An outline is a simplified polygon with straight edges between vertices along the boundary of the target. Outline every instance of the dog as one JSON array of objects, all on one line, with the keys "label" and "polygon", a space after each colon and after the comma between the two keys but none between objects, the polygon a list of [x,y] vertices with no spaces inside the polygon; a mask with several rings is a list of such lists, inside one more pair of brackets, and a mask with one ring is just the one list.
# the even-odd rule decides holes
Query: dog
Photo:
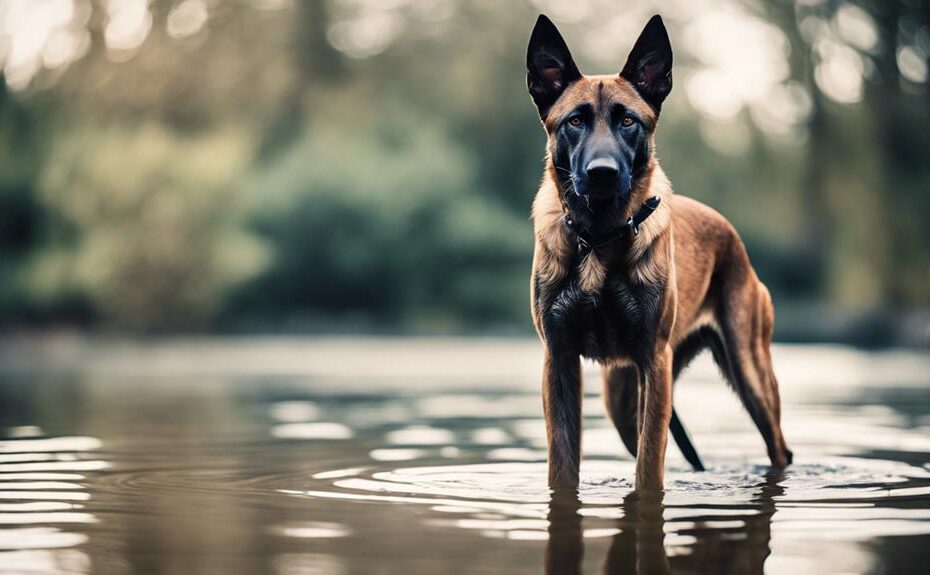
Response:
[{"label": "dog", "polygon": [[666,29],[658,14],[646,24],[619,75],[581,75],[560,33],[549,19],[540,14],[530,38],[527,53],[527,86],[548,137],[544,176],[532,206],[535,240],[531,285],[531,309],[535,327],[544,345],[543,403],[548,443],[548,482],[552,489],[577,489],[579,478],[581,427],[581,356],[600,363],[607,411],[624,444],[636,458],[635,491],[662,491],[664,483],[664,463],[669,429],[694,469],[704,468],[672,406],[673,381],[701,350],[708,348],[763,437],[772,466],[782,469],[793,461],[780,427],[780,397],[769,350],[775,314],[768,290],[755,274],[744,246],[733,226],[715,210],[687,197],[675,195],[656,157],[654,135],[663,102],[672,89],[672,50]]}]

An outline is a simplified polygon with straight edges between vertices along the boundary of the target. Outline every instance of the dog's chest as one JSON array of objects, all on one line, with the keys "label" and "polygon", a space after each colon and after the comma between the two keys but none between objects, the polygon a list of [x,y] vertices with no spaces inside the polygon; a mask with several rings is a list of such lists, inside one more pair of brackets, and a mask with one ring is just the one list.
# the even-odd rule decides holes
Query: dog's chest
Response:
[{"label": "dog's chest", "polygon": [[624,273],[609,274],[598,291],[592,292],[582,291],[577,278],[571,278],[558,289],[546,314],[547,331],[585,357],[599,361],[626,359],[640,360],[650,349],[655,336],[661,292],[656,286],[632,282]]}]

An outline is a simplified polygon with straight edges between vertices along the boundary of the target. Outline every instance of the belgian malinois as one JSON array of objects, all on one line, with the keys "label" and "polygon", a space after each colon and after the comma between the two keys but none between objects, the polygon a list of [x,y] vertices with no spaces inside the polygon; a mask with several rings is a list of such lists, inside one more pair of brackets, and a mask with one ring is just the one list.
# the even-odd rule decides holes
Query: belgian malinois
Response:
[{"label": "belgian malinois", "polygon": [[532,33],[527,52],[528,87],[548,136],[545,173],[533,205],[535,248],[531,286],[533,322],[544,344],[543,402],[548,435],[549,483],[552,488],[575,488],[579,480],[581,425],[581,356],[601,363],[607,410],[625,445],[636,458],[636,491],[662,490],[669,427],[692,466],[700,470],[701,462],[672,409],[673,380],[703,348],[708,348],[763,436],[772,465],[783,468],[793,460],[780,428],[780,397],[769,351],[774,317],[770,295],[750,264],[744,245],[730,223],[716,211],[692,199],[675,195],[656,157],[654,135],[662,104],[672,88],[672,51],[665,27],[659,15],[648,21],[619,75],[582,76],[555,25],[541,14]]}]

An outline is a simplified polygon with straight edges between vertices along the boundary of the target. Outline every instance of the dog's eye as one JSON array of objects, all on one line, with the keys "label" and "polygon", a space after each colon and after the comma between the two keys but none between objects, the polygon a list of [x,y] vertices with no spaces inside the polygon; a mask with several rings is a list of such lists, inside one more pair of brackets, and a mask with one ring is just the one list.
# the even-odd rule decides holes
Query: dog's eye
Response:
[{"label": "dog's eye", "polygon": [[633,117],[628,116],[624,116],[621,120],[621,125],[624,127],[628,127],[633,125],[634,121]]},{"label": "dog's eye", "polygon": [[574,116],[568,120],[568,122],[571,126],[576,127],[577,127],[581,126],[583,122],[580,116]]}]

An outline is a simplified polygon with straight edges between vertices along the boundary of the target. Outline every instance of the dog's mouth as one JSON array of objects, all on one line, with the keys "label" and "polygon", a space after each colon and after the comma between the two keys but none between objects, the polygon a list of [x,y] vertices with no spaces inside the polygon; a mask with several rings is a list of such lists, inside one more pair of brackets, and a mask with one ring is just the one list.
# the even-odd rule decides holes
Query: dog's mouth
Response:
[{"label": "dog's mouth", "polygon": [[624,194],[617,191],[600,195],[582,194],[570,190],[566,194],[564,204],[568,215],[578,229],[595,229],[613,225],[623,220],[630,200],[629,194]]},{"label": "dog's mouth", "polygon": [[575,173],[570,167],[564,168],[557,167],[556,171],[559,177],[557,183],[565,207],[572,221],[581,229],[593,229],[614,224],[623,219],[632,196],[633,182],[631,172],[624,170],[613,174],[611,178],[601,177],[591,177]]},{"label": "dog's mouth", "polygon": [[568,191],[573,194],[585,198],[591,202],[606,204],[618,201],[624,201],[629,198],[632,188],[632,179],[629,173],[624,173],[609,180],[584,179],[576,178],[576,184],[572,185]]},{"label": "dog's mouth", "polygon": [[609,185],[579,186],[573,186],[563,192],[570,205],[580,207],[592,212],[611,209],[625,206],[630,197],[632,187],[628,180]]},{"label": "dog's mouth", "polygon": [[593,187],[587,190],[586,193],[580,194],[588,197],[593,201],[601,202],[613,200],[617,197],[622,196],[622,190],[616,187],[607,187],[600,186],[596,187]]}]

